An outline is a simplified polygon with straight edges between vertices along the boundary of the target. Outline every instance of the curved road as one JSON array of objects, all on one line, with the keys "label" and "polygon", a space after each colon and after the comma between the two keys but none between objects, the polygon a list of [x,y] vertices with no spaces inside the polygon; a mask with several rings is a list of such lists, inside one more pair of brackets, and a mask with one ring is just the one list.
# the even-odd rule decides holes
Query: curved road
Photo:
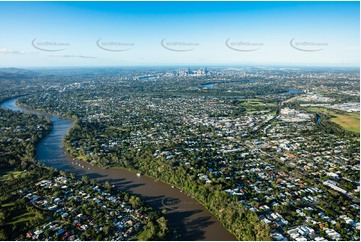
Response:
[{"label": "curved road", "polygon": [[[137,177],[136,173],[117,168],[105,169],[91,165],[85,162],[75,160],[65,154],[61,147],[63,137],[71,126],[72,122],[65,119],[50,115],[46,115],[53,120],[53,129],[50,134],[46,137],[38,144],[36,159],[48,166],[62,170],[72,172],[79,176],[86,175],[92,178],[95,178],[101,181],[108,181],[121,190],[126,191],[139,196],[153,207],[160,210],[165,209],[168,211],[167,218],[171,226],[179,231],[181,235],[181,240],[236,240],[236,238],[222,226],[218,220],[200,204],[195,200],[178,189],[162,182],[157,181],[151,177],[143,176]],[[16,105],[16,98],[5,101],[0,106],[4,108],[31,113],[31,111],[21,108]]]}]

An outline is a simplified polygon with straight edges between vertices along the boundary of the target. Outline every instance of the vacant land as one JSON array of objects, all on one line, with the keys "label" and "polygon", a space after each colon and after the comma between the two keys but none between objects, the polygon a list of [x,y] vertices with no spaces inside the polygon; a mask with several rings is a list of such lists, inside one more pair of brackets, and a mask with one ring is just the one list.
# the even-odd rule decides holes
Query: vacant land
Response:
[{"label": "vacant land", "polygon": [[360,113],[350,113],[339,111],[323,108],[307,108],[307,110],[317,112],[323,113],[331,116],[332,118],[329,120],[339,125],[345,129],[346,130],[357,133],[360,133]]},{"label": "vacant land", "polygon": [[338,124],[347,130],[358,133],[360,133],[360,116],[358,112],[357,114],[353,114],[345,115],[335,114],[336,118],[332,118],[331,121],[336,123]]}]

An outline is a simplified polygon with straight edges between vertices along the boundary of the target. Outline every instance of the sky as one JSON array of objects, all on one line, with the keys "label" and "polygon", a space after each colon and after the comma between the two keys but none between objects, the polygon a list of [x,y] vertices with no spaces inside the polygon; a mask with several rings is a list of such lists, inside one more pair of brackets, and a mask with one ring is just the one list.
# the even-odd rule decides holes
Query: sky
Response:
[{"label": "sky", "polygon": [[217,65],[271,65],[304,66],[359,66],[360,56],[360,2],[0,2],[0,67],[54,67],[85,66],[137,66],[194,65],[206,66]]}]

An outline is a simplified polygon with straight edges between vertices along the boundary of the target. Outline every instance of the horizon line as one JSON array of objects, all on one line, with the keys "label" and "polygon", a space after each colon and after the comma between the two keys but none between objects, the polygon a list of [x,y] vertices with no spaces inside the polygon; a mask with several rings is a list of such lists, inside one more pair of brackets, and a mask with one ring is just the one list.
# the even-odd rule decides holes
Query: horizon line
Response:
[{"label": "horizon line", "polygon": [[160,64],[156,65],[121,65],[87,66],[75,66],[77,65],[69,66],[1,66],[0,64],[0,68],[4,69],[5,68],[19,68],[17,69],[26,68],[30,68],[42,69],[40,68],[49,69],[54,68],[58,69],[65,68],[63,69],[76,68],[130,68],[135,67],[133,68],[146,67],[196,67],[200,68],[211,67],[279,67],[300,68],[302,67],[313,68],[356,68],[360,69],[360,65],[340,65],[324,64],[316,65],[298,64],[294,65],[286,64],[166,64]]}]

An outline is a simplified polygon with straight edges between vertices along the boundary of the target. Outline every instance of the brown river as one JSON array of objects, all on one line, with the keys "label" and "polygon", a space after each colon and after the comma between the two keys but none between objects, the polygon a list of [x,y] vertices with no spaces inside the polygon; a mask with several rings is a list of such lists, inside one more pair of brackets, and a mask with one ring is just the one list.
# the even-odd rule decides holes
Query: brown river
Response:
[{"label": "brown river", "polygon": [[[65,171],[72,172],[79,176],[86,175],[101,181],[108,181],[117,188],[141,197],[145,201],[154,208],[159,210],[166,209],[168,213],[167,218],[172,228],[176,228],[181,235],[180,240],[236,240],[235,236],[228,232],[218,220],[202,205],[180,190],[167,184],[146,176],[142,175],[138,177],[136,173],[123,169],[116,168],[104,169],[81,161],[75,160],[65,154],[61,146],[63,137],[68,131],[72,124],[71,121],[55,116],[43,114],[51,118],[53,122],[53,129],[50,134],[43,139],[38,145],[36,159],[50,167]],[[30,113],[33,111],[26,110],[16,105],[16,98],[5,101],[0,107]]]}]

